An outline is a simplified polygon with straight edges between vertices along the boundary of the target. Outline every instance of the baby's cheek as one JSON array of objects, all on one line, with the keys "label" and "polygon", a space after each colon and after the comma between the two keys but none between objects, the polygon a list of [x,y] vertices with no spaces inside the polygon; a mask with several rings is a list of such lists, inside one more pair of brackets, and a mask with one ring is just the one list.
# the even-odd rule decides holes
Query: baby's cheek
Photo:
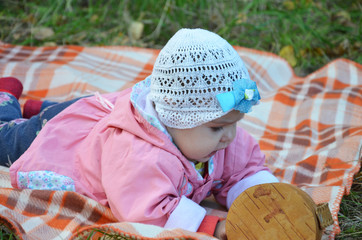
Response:
[{"label": "baby's cheek", "polygon": [[219,141],[216,139],[211,139],[214,141],[208,141],[208,143],[209,144],[205,145],[204,150],[207,154],[209,154],[215,151],[220,149],[221,147],[220,148],[221,144],[220,141]]}]

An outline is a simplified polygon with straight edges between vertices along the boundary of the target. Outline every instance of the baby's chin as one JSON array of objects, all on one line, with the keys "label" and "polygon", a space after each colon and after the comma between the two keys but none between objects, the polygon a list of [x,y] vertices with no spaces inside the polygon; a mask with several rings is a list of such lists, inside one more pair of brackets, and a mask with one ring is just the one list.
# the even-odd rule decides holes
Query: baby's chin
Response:
[{"label": "baby's chin", "polygon": [[200,162],[204,163],[209,161],[211,157],[215,155],[216,151],[213,152],[206,156],[200,159],[188,159],[188,160],[193,162],[196,163]]},{"label": "baby's chin", "polygon": [[200,162],[204,163],[209,161],[210,158],[201,158],[203,159],[195,160],[193,161],[195,162]]}]

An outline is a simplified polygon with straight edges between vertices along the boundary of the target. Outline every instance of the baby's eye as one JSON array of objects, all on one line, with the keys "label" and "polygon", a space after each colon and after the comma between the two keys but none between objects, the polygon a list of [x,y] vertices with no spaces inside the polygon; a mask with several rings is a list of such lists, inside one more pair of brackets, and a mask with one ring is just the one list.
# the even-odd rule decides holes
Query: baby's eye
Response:
[{"label": "baby's eye", "polygon": [[223,129],[223,127],[211,127],[211,129],[215,132],[219,131]]}]

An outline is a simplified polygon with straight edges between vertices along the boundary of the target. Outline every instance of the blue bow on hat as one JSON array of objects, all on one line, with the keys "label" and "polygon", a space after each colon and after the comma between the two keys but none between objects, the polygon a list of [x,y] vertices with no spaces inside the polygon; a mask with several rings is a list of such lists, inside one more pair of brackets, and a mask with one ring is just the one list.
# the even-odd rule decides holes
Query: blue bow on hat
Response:
[{"label": "blue bow on hat", "polygon": [[218,94],[216,96],[223,111],[225,112],[229,111],[233,109],[237,110],[243,113],[251,112],[251,107],[259,102],[260,96],[255,82],[249,79],[241,79],[234,82],[232,91]]}]

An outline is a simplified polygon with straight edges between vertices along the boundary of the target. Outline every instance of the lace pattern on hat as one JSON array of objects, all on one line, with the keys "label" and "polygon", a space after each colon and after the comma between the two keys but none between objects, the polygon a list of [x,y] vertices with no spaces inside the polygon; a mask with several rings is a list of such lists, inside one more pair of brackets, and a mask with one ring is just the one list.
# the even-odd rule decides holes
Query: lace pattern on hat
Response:
[{"label": "lace pattern on hat", "polygon": [[156,106],[155,108],[163,124],[170,127],[182,129],[195,127],[220,117],[227,113],[222,110],[218,101],[215,96],[221,93],[233,91],[233,83],[240,79],[250,79],[248,72],[240,57],[233,47],[226,41],[219,36],[211,32],[200,29],[182,29],[173,36],[161,51],[155,63],[151,77],[151,90],[150,97]]}]

